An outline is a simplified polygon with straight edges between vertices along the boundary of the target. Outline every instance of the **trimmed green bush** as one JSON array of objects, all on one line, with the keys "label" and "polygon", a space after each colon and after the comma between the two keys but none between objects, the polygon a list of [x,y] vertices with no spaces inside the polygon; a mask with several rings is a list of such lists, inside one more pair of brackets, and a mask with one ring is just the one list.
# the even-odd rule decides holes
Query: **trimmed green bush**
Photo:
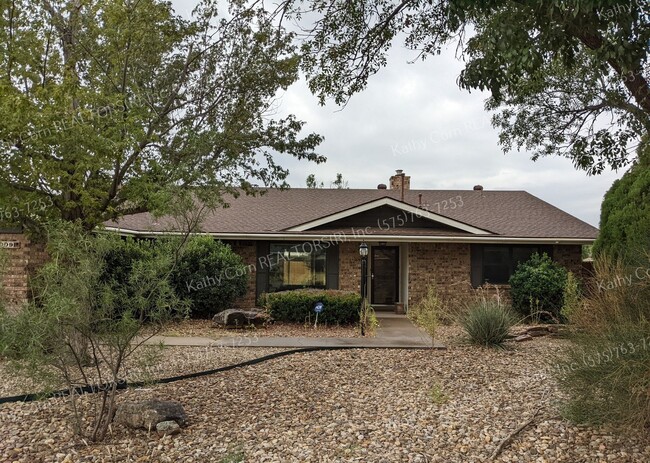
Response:
[{"label": "trimmed green bush", "polygon": [[461,319],[461,324],[473,343],[486,346],[497,346],[502,344],[507,337],[511,328],[516,322],[515,318],[510,309],[493,300],[483,300],[477,302],[474,306],[470,307],[468,311]]},{"label": "trimmed green bush", "polygon": [[643,249],[650,249],[650,199],[650,145],[647,140],[643,140],[639,146],[637,160],[627,172],[619,179],[615,181],[605,195],[601,207],[600,229],[598,238],[594,244],[593,249],[594,256],[606,255],[614,259],[621,259],[631,265],[642,265],[644,256]]},{"label": "trimmed green bush", "polygon": [[315,319],[314,305],[318,302],[322,302],[325,307],[319,315],[319,323],[347,325],[359,322],[359,313],[361,306],[361,296],[355,292],[335,290],[297,289],[293,290],[265,294],[263,303],[268,310],[273,320],[298,323],[311,322]]},{"label": "trimmed green bush", "polygon": [[567,279],[567,271],[553,260],[546,254],[540,255],[535,252],[527,262],[519,264],[516,270],[509,280],[513,309],[524,315],[531,315],[537,312],[546,312],[556,319],[560,319],[560,313],[563,306],[563,294]]},{"label": "trimmed green bush", "polygon": [[180,257],[172,274],[171,280],[178,295],[189,300],[191,305],[191,316],[197,318],[210,318],[215,314],[231,307],[236,299],[245,295],[248,287],[249,270],[244,264],[241,257],[237,254],[227,245],[208,236],[198,236],[189,240],[184,251]]},{"label": "trimmed green bush", "polygon": [[[121,292],[124,301],[132,301],[136,296],[137,287],[129,283],[139,269],[148,262],[157,259],[156,254],[160,252],[161,242],[149,240],[135,240],[130,237],[123,239],[117,236],[109,235],[104,242],[104,249],[100,257],[103,262],[99,276],[100,284],[110,285],[117,292]],[[148,301],[141,301],[138,307],[142,308],[137,317],[143,320],[147,318],[148,314],[156,309],[154,300]],[[114,315],[119,318],[122,314],[120,310],[127,310],[129,304],[125,304],[115,311]]]}]

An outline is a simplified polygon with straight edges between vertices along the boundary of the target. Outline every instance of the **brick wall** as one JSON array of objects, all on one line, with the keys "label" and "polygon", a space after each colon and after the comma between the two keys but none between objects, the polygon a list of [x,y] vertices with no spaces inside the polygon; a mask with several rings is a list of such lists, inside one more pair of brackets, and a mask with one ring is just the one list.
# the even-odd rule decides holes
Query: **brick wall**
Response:
[{"label": "brick wall", "polygon": [[408,287],[409,304],[415,304],[426,295],[428,284],[435,281],[439,295],[449,302],[463,298],[470,294],[471,288],[470,271],[471,273],[470,244],[442,243],[410,243],[408,255],[409,264]]},{"label": "brick wall", "polygon": [[256,253],[256,245],[254,241],[247,242],[228,242],[234,252],[241,256],[243,261],[246,266],[249,266],[247,270],[248,278],[248,288],[247,293],[243,297],[236,300],[233,306],[236,308],[247,309],[252,308],[256,306],[256,262],[257,258]]},{"label": "brick wall", "polygon": [[343,290],[359,292],[361,291],[360,285],[361,271],[359,251],[359,242],[344,242],[339,244],[339,289]]},{"label": "brick wall", "polygon": [[14,312],[19,309],[21,305],[27,301],[29,294],[29,279],[36,269],[46,261],[46,255],[43,244],[33,243],[23,233],[0,233],[0,241],[10,243],[16,243],[16,247],[1,249],[6,257],[6,265],[4,274],[1,275],[2,281],[2,296],[9,311]]},{"label": "brick wall", "polygon": [[[450,303],[464,300],[472,294],[470,275],[471,271],[470,244],[440,243],[410,243],[408,249],[408,304],[415,304],[426,295],[427,285],[435,280],[440,295]],[[360,260],[357,242],[344,242],[339,244],[339,289],[360,292]],[[581,275],[581,245],[554,245],[554,259],[577,275]],[[242,257],[245,264],[254,266],[256,262],[256,246],[254,242],[228,242],[234,251]],[[254,267],[250,267],[248,289],[247,295],[236,302],[235,307],[248,308],[256,306],[256,275]],[[490,285],[480,289],[487,298],[499,296],[507,301],[510,297],[508,285]]]},{"label": "brick wall", "polygon": [[557,262],[568,270],[574,273],[577,277],[582,278],[583,276],[582,251],[582,245],[553,245],[553,260]]}]

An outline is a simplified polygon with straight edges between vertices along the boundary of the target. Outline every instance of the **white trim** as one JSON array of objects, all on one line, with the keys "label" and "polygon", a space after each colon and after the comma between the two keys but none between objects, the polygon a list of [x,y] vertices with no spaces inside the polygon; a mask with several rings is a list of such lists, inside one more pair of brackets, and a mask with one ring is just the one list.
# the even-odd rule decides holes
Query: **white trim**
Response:
[{"label": "white trim", "polygon": [[[195,233],[195,235],[205,235],[228,240],[266,240],[289,241],[316,241],[359,242],[363,241],[370,242],[384,241],[391,242],[420,242],[443,243],[471,243],[484,244],[488,243],[521,244],[576,244],[586,245],[591,244],[596,240],[589,238],[565,238],[547,237],[543,238],[525,237],[507,237],[491,235],[473,236],[433,236],[411,235],[380,235],[350,234],[324,234],[286,233],[281,233]],[[117,227],[104,227],[104,230],[118,233],[124,235],[146,237],[153,237],[167,235],[181,235],[185,232],[147,231],[139,231],[124,229]]]},{"label": "white trim", "polygon": [[287,229],[288,232],[300,231],[304,231],[333,222],[334,221],[354,215],[383,206],[391,206],[410,214],[446,225],[471,233],[481,235],[486,235],[491,233],[482,229],[475,227],[466,224],[402,202],[389,197],[385,197],[339,212]]}]

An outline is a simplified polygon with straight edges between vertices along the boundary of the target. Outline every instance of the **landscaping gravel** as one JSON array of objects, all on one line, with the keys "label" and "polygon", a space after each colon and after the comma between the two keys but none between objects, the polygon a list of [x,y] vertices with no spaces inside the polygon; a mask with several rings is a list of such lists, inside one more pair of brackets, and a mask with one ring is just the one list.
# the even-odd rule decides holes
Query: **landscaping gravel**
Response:
[{"label": "landscaping gravel", "polygon": [[[508,462],[650,462],[650,444],[645,436],[632,433],[618,434],[609,429],[575,426],[561,419],[556,408],[559,392],[544,366],[565,341],[548,336],[523,343],[514,343],[507,349],[486,349],[453,342],[446,351],[361,349],[302,353],[206,377],[120,393],[119,401],[155,398],[182,402],[190,422],[178,435],[161,437],[155,432],[135,431],[114,427],[108,443],[94,445],[76,441],[68,428],[63,398],[36,403],[0,405],[0,461],[30,462],[370,462],[486,462],[499,443],[542,406],[537,418],[512,441],[495,461]],[[265,355],[265,349],[218,349],[211,361],[222,363]],[[205,357],[205,349],[175,348],[167,353],[178,359],[172,367],[183,371],[193,356]],[[441,337],[453,340],[458,331],[442,328]],[[202,359],[192,365],[203,365]]]},{"label": "landscaping gravel", "polygon": [[318,324],[315,328],[313,324],[301,324],[276,322],[260,327],[253,327],[241,329],[227,329],[214,326],[211,320],[185,320],[171,325],[159,334],[163,336],[186,336],[205,337],[214,339],[237,336],[250,337],[267,337],[271,336],[278,337],[360,337],[354,326],[349,326]]}]

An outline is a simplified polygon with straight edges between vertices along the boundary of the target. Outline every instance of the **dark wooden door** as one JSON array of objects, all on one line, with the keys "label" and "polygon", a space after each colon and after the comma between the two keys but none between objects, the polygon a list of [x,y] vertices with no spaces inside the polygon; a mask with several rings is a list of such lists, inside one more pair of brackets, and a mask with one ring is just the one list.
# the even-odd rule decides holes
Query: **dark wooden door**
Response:
[{"label": "dark wooden door", "polygon": [[384,305],[392,305],[398,302],[399,292],[399,247],[395,246],[373,246],[371,256],[371,304]]}]

